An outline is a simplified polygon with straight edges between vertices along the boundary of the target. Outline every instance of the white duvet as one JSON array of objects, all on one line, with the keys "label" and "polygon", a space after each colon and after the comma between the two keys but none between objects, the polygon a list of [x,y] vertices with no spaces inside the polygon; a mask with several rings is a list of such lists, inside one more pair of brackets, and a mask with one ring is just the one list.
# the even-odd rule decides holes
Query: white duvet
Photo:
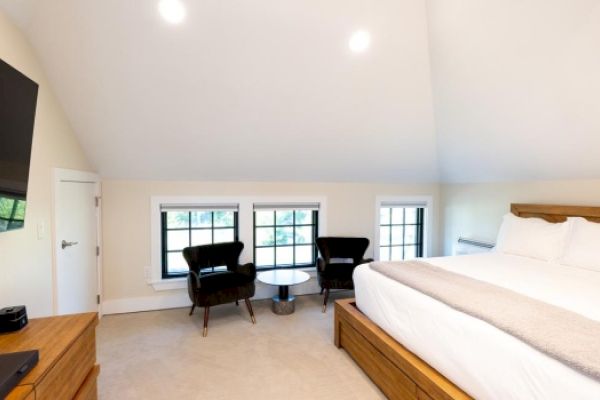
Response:
[{"label": "white duvet", "polygon": [[[354,276],[356,302],[360,310],[390,335],[476,399],[570,399],[600,400],[600,383],[579,373],[487,323],[451,308],[444,304],[370,269],[365,263],[355,269]],[[426,259],[433,265],[500,286],[581,314],[589,318],[600,321],[600,272],[564,266],[522,257],[493,253]]]}]

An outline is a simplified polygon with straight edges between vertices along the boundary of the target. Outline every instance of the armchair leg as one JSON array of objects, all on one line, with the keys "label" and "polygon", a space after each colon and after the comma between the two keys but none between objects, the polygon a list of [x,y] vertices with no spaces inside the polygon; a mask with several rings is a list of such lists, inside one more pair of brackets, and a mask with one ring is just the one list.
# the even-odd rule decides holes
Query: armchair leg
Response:
[{"label": "armchair leg", "polygon": [[235,302],[236,306],[239,306],[239,300],[236,300]]},{"label": "armchair leg", "polygon": [[208,306],[206,306],[204,312],[204,324],[203,333],[203,337],[206,337],[207,335],[208,329],[208,325],[209,313],[210,307]]},{"label": "armchair leg", "polygon": [[192,304],[191,309],[189,313],[190,317],[192,315],[195,309],[195,304]]},{"label": "armchair leg", "polygon": [[246,298],[244,299],[253,324],[256,324],[256,320],[254,315],[251,303],[249,299],[250,298]]},{"label": "armchair leg", "polygon": [[323,291],[325,292],[324,297],[324,299],[322,311],[324,313],[326,312],[327,304],[330,290],[331,289],[327,288]]}]

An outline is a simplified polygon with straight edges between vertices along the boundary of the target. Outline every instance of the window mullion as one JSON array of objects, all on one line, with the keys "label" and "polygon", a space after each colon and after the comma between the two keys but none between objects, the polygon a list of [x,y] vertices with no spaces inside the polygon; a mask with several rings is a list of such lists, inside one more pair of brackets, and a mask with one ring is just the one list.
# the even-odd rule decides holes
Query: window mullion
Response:
[{"label": "window mullion", "polygon": [[292,250],[293,252],[292,263],[295,267],[296,263],[296,253],[295,242],[296,228],[295,223],[296,225],[296,212],[294,209],[293,213],[293,217],[292,238]]},{"label": "window mullion", "polygon": [[234,212],[234,239],[235,241],[239,241],[239,230],[238,226],[239,224],[238,217],[238,213],[236,212]]},{"label": "window mullion", "polygon": [[390,215],[389,226],[389,243],[388,254],[389,252],[388,258],[391,262],[393,259],[393,237],[392,233],[393,221],[393,217],[394,209],[390,207],[389,211]]},{"label": "window mullion", "polygon": [[162,231],[162,252],[163,268],[162,266],[163,277],[167,276],[169,271],[168,267],[167,246],[167,238],[166,240],[167,232],[166,230],[167,226],[167,215],[166,211],[161,213]]},{"label": "window mullion", "polygon": [[417,229],[418,229],[418,238],[419,242],[418,247],[418,253],[419,257],[423,257],[424,239],[424,214],[425,210],[421,207],[418,211],[419,220],[417,221],[420,223]]},{"label": "window mullion", "polygon": [[405,256],[405,252],[406,246],[405,248],[406,242],[406,208],[402,208],[403,216],[402,235],[402,260],[404,260],[406,255]]},{"label": "window mullion", "polygon": [[312,245],[313,259],[313,263],[316,267],[318,252],[318,250],[316,244],[316,239],[318,236],[319,225],[318,212],[313,210],[312,213],[313,236],[312,239],[313,243]]},{"label": "window mullion", "polygon": [[187,228],[188,232],[188,246],[191,246],[192,242],[192,237],[191,239],[192,234],[191,225],[191,212],[188,212],[188,224]]},{"label": "window mullion", "polygon": [[389,229],[389,236],[390,252],[389,259],[392,260],[392,256],[393,240],[393,236],[392,232],[393,222],[392,217],[393,219],[393,210],[394,209],[390,208],[390,219],[389,224],[390,222]]},{"label": "window mullion", "polygon": [[211,212],[211,244],[214,244],[214,212]]},{"label": "window mullion", "polygon": [[256,264],[256,251],[257,245],[256,247],[257,239],[256,241],[257,232],[256,234],[257,229],[256,218],[256,211],[254,211],[253,214],[253,260]]},{"label": "window mullion", "polygon": [[273,229],[274,231],[274,253],[273,267],[276,268],[277,268],[277,235],[276,237],[277,228],[276,211],[273,211],[274,225]]}]

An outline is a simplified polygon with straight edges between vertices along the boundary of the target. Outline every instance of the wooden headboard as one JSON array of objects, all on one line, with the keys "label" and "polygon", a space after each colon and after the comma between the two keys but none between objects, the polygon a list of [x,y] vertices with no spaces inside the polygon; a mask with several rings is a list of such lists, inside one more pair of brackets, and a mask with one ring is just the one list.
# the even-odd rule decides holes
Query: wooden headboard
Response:
[{"label": "wooden headboard", "polygon": [[511,212],[517,216],[526,218],[535,217],[544,219],[550,222],[564,222],[569,217],[582,217],[594,222],[600,222],[600,207],[576,206],[552,205],[528,204],[511,204]]}]

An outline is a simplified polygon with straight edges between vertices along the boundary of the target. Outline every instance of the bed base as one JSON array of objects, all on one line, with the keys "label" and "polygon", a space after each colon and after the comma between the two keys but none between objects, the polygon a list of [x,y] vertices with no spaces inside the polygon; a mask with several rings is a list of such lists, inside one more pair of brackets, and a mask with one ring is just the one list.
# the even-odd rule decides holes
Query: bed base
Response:
[{"label": "bed base", "polygon": [[354,298],[335,301],[334,341],[337,347],[345,350],[390,400],[464,400],[472,398],[430,366],[399,343],[371,321],[357,308]]},{"label": "bed base", "polygon": [[[393,399],[441,400],[458,399],[471,399],[471,397],[442,375],[399,343],[371,321],[357,308],[354,299],[336,300],[335,309],[335,343],[338,348],[344,348],[388,398]],[[532,217],[541,218],[551,222],[563,222],[569,217],[582,217],[594,222],[600,222],[600,207],[538,204],[511,204],[511,212],[520,217]]]}]

